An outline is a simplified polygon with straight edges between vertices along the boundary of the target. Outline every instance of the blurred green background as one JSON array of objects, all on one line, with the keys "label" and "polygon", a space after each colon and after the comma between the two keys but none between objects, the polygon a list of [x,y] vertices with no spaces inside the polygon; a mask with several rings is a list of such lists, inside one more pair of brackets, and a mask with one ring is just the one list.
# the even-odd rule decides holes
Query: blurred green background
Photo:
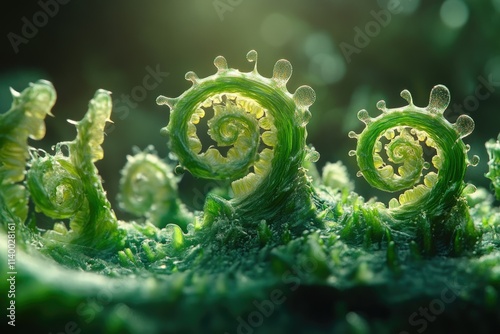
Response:
[{"label": "blurred green background", "polygon": [[[347,154],[355,145],[355,140],[346,137],[349,130],[360,132],[364,126],[356,117],[357,110],[365,108],[373,115],[377,115],[376,101],[386,99],[388,107],[398,107],[407,103],[398,96],[402,89],[409,89],[417,106],[426,106],[431,88],[437,84],[444,84],[451,90],[452,100],[446,115],[453,122],[461,111],[472,116],[477,128],[465,141],[482,160],[477,167],[468,169],[467,180],[488,188],[489,182],[484,177],[487,159],[484,142],[498,135],[500,124],[500,0],[448,0],[444,1],[396,0],[152,0],[145,1],[129,0],[88,1],[67,0],[12,1],[3,5],[0,22],[2,28],[0,74],[0,111],[7,111],[11,102],[9,87],[22,91],[30,82],[43,78],[52,81],[58,93],[58,100],[53,110],[55,117],[47,119],[47,135],[43,141],[32,145],[48,150],[56,142],[75,138],[75,129],[65,120],[82,118],[95,91],[100,88],[112,91],[115,100],[114,127],[108,134],[104,144],[105,156],[98,166],[110,199],[119,217],[124,217],[115,202],[121,168],[134,145],[142,149],[152,143],[163,158],[167,156],[166,138],[160,136],[160,128],[168,124],[168,107],[155,105],[157,95],[178,96],[191,85],[183,79],[186,72],[193,69],[201,78],[215,73],[213,58],[223,54],[231,67],[248,72],[252,67],[244,57],[251,48],[259,51],[259,72],[265,76],[271,76],[274,63],[283,57],[292,62],[294,73],[287,87],[292,92],[302,84],[312,85],[318,96],[311,109],[313,116],[308,127],[308,140],[320,153],[319,168],[327,161],[343,160],[354,179],[357,169],[355,159]],[[189,207],[201,208],[201,197],[213,184],[198,182],[186,174],[181,184],[182,196]],[[356,191],[367,197],[381,195],[368,187],[364,179],[356,179]],[[147,90],[144,80],[152,71],[160,71],[156,81],[149,80]]]}]

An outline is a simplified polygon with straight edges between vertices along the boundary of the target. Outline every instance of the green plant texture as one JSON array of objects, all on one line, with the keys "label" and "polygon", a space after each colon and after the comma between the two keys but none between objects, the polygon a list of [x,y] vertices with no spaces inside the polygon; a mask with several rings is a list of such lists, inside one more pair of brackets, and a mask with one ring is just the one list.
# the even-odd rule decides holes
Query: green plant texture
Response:
[{"label": "green plant texture", "polygon": [[[76,127],[76,139],[56,144],[52,153],[30,147],[28,139],[40,140],[45,134],[44,119],[56,101],[56,94],[51,82],[37,81],[20,93],[13,91],[12,109],[0,116],[0,181],[1,253],[8,254],[9,245],[16,244],[15,258],[2,256],[0,268],[4,273],[16,269],[16,312],[19,326],[29,321],[45,332],[148,333],[377,333],[466,332],[487,333],[500,323],[500,210],[491,191],[463,182],[466,169],[480,163],[476,156],[468,157],[469,146],[462,140],[474,130],[474,120],[463,114],[452,124],[442,116],[450,101],[450,91],[440,84],[431,89],[428,107],[416,107],[408,90],[400,93],[408,105],[389,109],[383,100],[377,104],[380,114],[374,117],[362,109],[357,116],[366,126],[361,133],[348,133],[358,145],[348,154],[356,158],[360,170],[356,173],[374,187],[395,194],[387,204],[356,194],[346,167],[340,162],[326,164],[321,174],[314,166],[320,155],[305,141],[315,93],[309,86],[301,86],[291,93],[286,89],[293,70],[288,60],[277,60],[270,78],[259,75],[256,52],[251,50],[246,57],[254,66],[249,73],[230,68],[222,55],[215,59],[216,73],[203,79],[190,71],[185,76],[193,85],[177,98],[157,97],[157,103],[170,109],[169,123],[160,132],[168,137],[170,158],[160,158],[153,147],[135,149],[121,173],[119,206],[137,217],[132,221],[117,220],[94,163],[105,156],[101,147],[112,108],[110,92],[98,89],[81,121],[68,121]],[[190,211],[178,196],[178,184],[185,171],[196,177],[218,181],[221,185],[207,195],[202,211]],[[490,156],[488,177],[496,197],[500,198],[500,143],[492,140],[485,145]],[[1,281],[2,292],[9,290],[9,281]],[[42,228],[39,221],[50,221],[51,228]]]}]

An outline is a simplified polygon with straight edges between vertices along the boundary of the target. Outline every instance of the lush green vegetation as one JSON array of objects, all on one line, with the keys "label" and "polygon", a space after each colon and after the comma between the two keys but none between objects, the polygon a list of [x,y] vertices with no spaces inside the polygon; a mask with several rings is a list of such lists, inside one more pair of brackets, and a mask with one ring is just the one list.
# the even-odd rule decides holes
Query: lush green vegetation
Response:
[{"label": "lush green vegetation", "polygon": [[[306,143],[307,127],[316,93],[306,85],[289,94],[286,86],[293,69],[287,60],[277,61],[270,79],[257,72],[257,53],[251,50],[246,58],[255,65],[249,73],[230,68],[223,57],[215,58],[216,74],[201,79],[192,71],[185,76],[193,85],[177,98],[157,97],[158,104],[170,107],[170,122],[161,132],[169,136],[170,157],[159,157],[153,148],[134,152],[121,173],[119,201],[121,208],[138,217],[130,221],[117,220],[94,163],[103,158],[102,144],[112,105],[110,92],[97,90],[84,117],[76,123],[76,139],[54,145],[54,154],[29,147],[28,138],[40,139],[45,135],[44,120],[57,100],[55,90],[47,80],[34,83],[20,93],[14,92],[12,108],[0,116],[0,211],[3,239],[16,232],[16,316],[35,321],[41,330],[75,332],[80,329],[106,333],[215,332],[243,333],[316,332],[378,333],[382,332],[465,331],[486,332],[500,321],[500,212],[490,191],[463,182],[467,166],[478,164],[478,157],[468,157],[469,146],[462,141],[475,128],[472,119],[464,114],[451,123],[442,115],[450,100],[449,90],[440,84],[431,90],[428,107],[416,107],[408,90],[400,93],[409,105],[391,110],[382,100],[377,106],[382,113],[374,118],[362,109],[357,116],[367,127],[359,134],[352,132],[348,136],[357,139],[356,155],[360,174],[373,186],[397,195],[386,204],[356,194],[344,164],[328,163],[320,174],[316,167],[319,153]],[[178,183],[183,172],[217,181],[217,187],[206,196],[203,210],[189,210],[179,198]],[[490,156],[488,175],[498,196],[499,143],[492,140],[487,145]],[[11,263],[2,257],[0,269],[8,273]],[[40,227],[38,220],[51,220],[51,228]],[[1,242],[1,251],[7,255],[8,243]],[[9,289],[9,282],[3,282],[1,291]]]}]

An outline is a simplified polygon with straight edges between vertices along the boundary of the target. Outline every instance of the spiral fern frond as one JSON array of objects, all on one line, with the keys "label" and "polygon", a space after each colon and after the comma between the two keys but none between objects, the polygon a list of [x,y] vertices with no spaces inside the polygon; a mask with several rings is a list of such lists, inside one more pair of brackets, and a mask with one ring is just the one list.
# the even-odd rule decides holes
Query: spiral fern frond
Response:
[{"label": "spiral fern frond", "polygon": [[[352,156],[356,156],[359,168],[358,176],[363,176],[373,187],[389,192],[405,191],[389,202],[389,211],[396,219],[407,219],[422,211],[431,217],[449,211],[455,204],[465,187],[463,180],[466,168],[469,164],[476,165],[479,157],[475,156],[470,159],[466,156],[470,148],[461,141],[474,130],[474,121],[468,115],[461,115],[454,124],[447,121],[443,114],[450,101],[450,95],[446,86],[438,85],[432,89],[428,106],[424,108],[414,106],[410,91],[404,90],[400,95],[408,102],[407,106],[389,109],[384,101],[380,101],[376,106],[383,114],[371,118],[366,110],[361,110],[358,114],[358,118],[367,125],[360,135],[350,131],[349,136],[358,140],[356,150],[348,153]],[[426,161],[425,152],[430,155]]]},{"label": "spiral fern frond", "polygon": [[139,151],[136,147],[134,156],[127,156],[127,163],[121,172],[122,176],[120,180],[120,191],[118,197],[119,204],[122,209],[137,216],[145,217],[148,222],[160,227],[164,227],[170,223],[178,225],[184,229],[186,229],[188,223],[192,221],[193,217],[179,200],[178,185],[180,178],[174,175],[172,167],[158,157],[152,146],[148,146],[144,151]]},{"label": "spiral fern frond", "polygon": [[495,193],[497,199],[500,200],[500,133],[496,141],[491,140],[486,143],[486,147],[489,157],[488,165],[489,167],[489,171],[485,176],[491,180],[492,188],[494,189]]},{"label": "spiral fern frond", "polygon": [[68,234],[69,242],[81,243],[99,248],[105,247],[109,236],[116,230],[117,221],[102,185],[101,180],[94,162],[101,159],[103,155],[101,144],[104,139],[104,128],[110,117],[112,104],[109,91],[98,90],[89,104],[89,110],[81,121],[68,121],[76,126],[77,135],[74,141],[58,143],[55,148],[55,154],[51,155],[34,152],[31,160],[26,182],[37,210],[54,219],[69,219],[69,225],[74,233]]},{"label": "spiral fern frond", "polygon": [[[195,176],[210,179],[230,179],[234,198],[231,203],[244,210],[276,208],[282,205],[294,184],[297,184],[302,164],[308,150],[305,143],[306,135],[305,127],[311,115],[308,108],[315,101],[315,93],[309,86],[301,86],[292,94],[288,92],[286,85],[292,73],[291,64],[286,60],[280,60],[275,64],[272,78],[262,77],[257,70],[257,53],[251,50],[247,55],[247,59],[255,64],[253,70],[246,73],[228,67],[226,59],[220,55],[213,61],[218,70],[216,74],[201,79],[193,72],[188,72],[185,78],[194,84],[178,98],[158,97],[157,104],[170,106],[170,119],[168,125],[162,131],[170,136],[170,147],[177,157],[181,166]],[[210,118],[206,123],[211,143],[203,143],[196,127],[206,118]]]},{"label": "spiral fern frond", "polygon": [[47,115],[52,115],[51,111],[56,99],[56,93],[52,84],[46,80],[41,80],[32,84],[21,93],[11,89],[13,100],[11,109],[5,113],[0,115],[0,200],[0,216],[6,217],[10,216],[17,217],[21,222],[27,218],[28,210],[28,195],[24,186],[18,183],[24,180],[25,176],[26,162],[29,158],[28,138],[39,140],[45,136],[45,125],[44,120]]}]

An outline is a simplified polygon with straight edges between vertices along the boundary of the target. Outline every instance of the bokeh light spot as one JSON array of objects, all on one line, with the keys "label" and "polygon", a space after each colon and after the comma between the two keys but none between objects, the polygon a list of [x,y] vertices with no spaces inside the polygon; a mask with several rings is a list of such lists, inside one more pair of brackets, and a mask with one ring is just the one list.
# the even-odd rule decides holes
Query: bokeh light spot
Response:
[{"label": "bokeh light spot", "polygon": [[500,56],[497,56],[490,58],[487,62],[485,66],[485,73],[488,77],[489,81],[491,81],[494,86],[497,85],[500,81]]},{"label": "bokeh light spot", "polygon": [[307,36],[304,45],[304,51],[307,56],[311,58],[315,56],[319,53],[329,53],[333,52],[333,45],[331,39],[329,35],[323,32],[316,32]]},{"label": "bokeh light spot", "polygon": [[492,0],[492,3],[493,5],[497,12],[498,11],[500,14],[500,0]]},{"label": "bokeh light spot", "polygon": [[419,8],[420,4],[420,0],[379,0],[377,1],[380,7],[386,9],[392,8],[394,6],[398,8],[398,13],[404,14],[408,15],[413,13]]},{"label": "bokeh light spot", "polygon": [[284,45],[292,38],[294,30],[294,25],[291,19],[288,17],[278,13],[274,13],[266,17],[263,22],[261,26],[261,33],[263,38],[266,42],[272,46],[279,47]]},{"label": "bokeh light spot", "polygon": [[461,0],[446,0],[442,5],[440,11],[440,17],[444,24],[451,28],[460,28],[465,25],[468,19],[469,15],[469,10],[466,4]]},{"label": "bokeh light spot", "polygon": [[328,54],[324,53],[320,53],[312,57],[310,64],[310,71],[319,84],[329,84],[337,82],[342,79],[346,71],[346,67],[342,57],[337,53]]}]

